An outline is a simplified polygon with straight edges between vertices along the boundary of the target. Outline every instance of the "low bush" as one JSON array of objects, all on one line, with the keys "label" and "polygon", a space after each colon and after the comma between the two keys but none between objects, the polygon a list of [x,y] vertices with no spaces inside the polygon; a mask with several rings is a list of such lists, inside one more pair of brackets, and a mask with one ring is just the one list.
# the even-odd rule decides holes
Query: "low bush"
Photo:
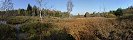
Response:
[{"label": "low bush", "polygon": [[16,32],[15,28],[12,27],[8,25],[4,24],[0,24],[0,40],[15,40],[16,39],[16,35],[15,30]]},{"label": "low bush", "polygon": [[24,35],[27,37],[22,39],[24,39],[27,40],[25,39],[30,40],[74,40],[74,38],[72,37],[73,36],[64,31],[59,28],[57,28],[54,24],[50,23],[42,23],[38,22],[34,22],[32,23],[27,23],[22,25],[22,27],[20,27],[20,31],[23,33],[27,34],[28,35]]},{"label": "low bush", "polygon": [[29,18],[20,16],[11,16],[13,17],[8,17],[7,22],[9,24],[21,24],[27,21]]},{"label": "low bush", "polygon": [[105,17],[108,18],[115,18],[117,17],[113,14],[105,14]]},{"label": "low bush", "polygon": [[9,17],[6,19],[8,24],[21,24],[26,23],[39,21],[39,17],[35,17],[25,16],[13,16]]}]

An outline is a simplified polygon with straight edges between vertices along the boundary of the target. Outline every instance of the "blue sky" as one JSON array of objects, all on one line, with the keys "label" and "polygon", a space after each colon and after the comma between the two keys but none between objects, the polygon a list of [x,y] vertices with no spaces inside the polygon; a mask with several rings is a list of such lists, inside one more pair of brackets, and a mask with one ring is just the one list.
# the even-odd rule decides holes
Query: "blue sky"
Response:
[{"label": "blue sky", "polygon": [[[105,8],[106,11],[112,10],[116,10],[118,8],[126,8],[132,5],[133,5],[133,0],[72,0],[74,5],[72,13],[73,15],[77,15],[78,13],[83,14],[86,12],[103,12],[103,8]],[[66,8],[67,0],[46,0],[47,5],[46,5],[45,9],[46,7],[49,8],[63,11],[67,11],[67,6]],[[37,5],[38,6],[36,2],[35,1],[37,0],[13,0],[14,6],[15,9],[22,8],[26,8],[28,3],[32,5],[33,7],[33,5]]]}]

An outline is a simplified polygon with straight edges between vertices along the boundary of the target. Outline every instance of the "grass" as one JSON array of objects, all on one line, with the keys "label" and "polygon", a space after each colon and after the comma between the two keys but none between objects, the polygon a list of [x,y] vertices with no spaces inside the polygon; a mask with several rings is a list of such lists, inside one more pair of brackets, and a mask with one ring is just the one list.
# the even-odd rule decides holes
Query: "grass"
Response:
[{"label": "grass", "polygon": [[4,17],[0,16],[1,18],[1,20],[3,20],[7,21],[7,24],[19,24],[28,23],[36,21],[39,21],[39,18],[37,17],[23,16],[14,16]]},{"label": "grass", "polygon": [[[70,19],[70,20],[63,20],[59,22],[56,22],[57,25],[58,25],[60,28],[63,28],[66,27],[67,31],[76,38],[76,40],[83,40],[84,38],[83,37],[87,38],[87,39],[93,39],[93,37],[95,37],[93,31],[97,30],[97,29],[100,30],[102,32],[102,34],[106,34],[104,36],[107,36],[108,33],[107,32],[111,30],[108,30],[108,28],[112,28],[107,26],[111,26],[113,24],[113,22],[112,23],[110,23],[106,21],[111,21],[115,19],[100,18],[100,17],[98,17],[96,18],[95,16],[94,18]],[[106,23],[108,23],[107,25]],[[89,35],[87,36],[87,35]],[[108,31],[107,30],[108,30]],[[106,32],[106,33],[105,33]],[[84,36],[83,35],[84,35]],[[86,35],[86,36],[85,35]],[[82,37],[82,38],[81,37]],[[95,39],[95,38],[94,39]]]},{"label": "grass", "polygon": [[[10,17],[7,19],[5,20],[9,20],[9,23],[7,24],[22,24],[22,26],[20,28],[21,33],[23,33],[27,34],[26,37],[27,40],[33,40],[33,39],[37,40],[41,39],[41,40],[45,39],[46,40],[51,40],[55,39],[60,40],[89,40],[87,39],[92,40],[123,40],[121,39],[126,40],[131,37],[132,34],[133,36],[132,32],[133,34],[132,30],[133,32],[133,24],[132,26],[133,22],[132,19],[133,17],[131,16],[116,18],[112,18],[96,17],[80,18],[68,18],[70,19],[62,18],[46,18],[42,20],[44,21],[40,22],[40,18],[38,17],[32,17],[24,16],[26,17],[22,16],[18,16],[16,17]],[[126,37],[123,37],[124,36]]]},{"label": "grass", "polygon": [[[109,18],[95,17],[91,17],[89,18],[84,18],[70,19],[66,19],[68,20],[64,19],[64,21],[62,18],[61,20],[57,22],[55,20],[55,24],[59,26],[58,27],[62,28],[61,29],[65,28],[68,32],[70,34],[77,40],[89,40],[87,39],[92,40],[96,40],[105,38],[106,39],[110,39],[110,35],[114,35],[110,33],[114,32],[112,33],[116,34],[112,37],[116,36],[116,38],[111,38],[113,39],[117,40],[115,39],[121,39],[122,33],[124,32],[128,32],[125,30],[128,30],[133,31],[131,30],[132,28],[132,24],[133,24],[131,20],[130,22],[131,19],[130,18],[126,20],[121,21],[117,19],[113,18]],[[97,33],[98,32],[98,35],[102,35],[101,36],[97,36]],[[99,31],[96,32],[95,32],[97,29]],[[99,38],[99,37],[103,37],[104,38]],[[128,35],[131,33],[127,34]]]},{"label": "grass", "polygon": [[75,38],[71,37],[71,35],[70,35],[64,31],[60,29],[57,27],[55,27],[57,26],[50,23],[45,23],[35,22],[33,23],[28,23],[21,26],[23,27],[20,27],[21,31],[22,32],[28,34],[27,36],[27,40],[34,40],[32,39],[36,40],[40,39],[41,40],[70,40]]},{"label": "grass", "polygon": [[15,30],[16,32],[15,28],[12,27],[8,25],[4,24],[0,24],[0,40],[16,40],[16,35]]}]

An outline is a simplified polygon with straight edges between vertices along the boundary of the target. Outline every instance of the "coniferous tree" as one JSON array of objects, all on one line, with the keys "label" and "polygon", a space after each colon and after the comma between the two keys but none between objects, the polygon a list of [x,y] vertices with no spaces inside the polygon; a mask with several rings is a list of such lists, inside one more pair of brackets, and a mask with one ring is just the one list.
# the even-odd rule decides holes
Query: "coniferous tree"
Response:
[{"label": "coniferous tree", "polygon": [[84,16],[84,17],[88,17],[87,16],[89,13],[90,12],[86,12]]},{"label": "coniferous tree", "polygon": [[34,5],[32,9],[33,12],[32,15],[37,16],[37,7]]},{"label": "coniferous tree", "polygon": [[123,14],[122,9],[120,8],[118,8],[115,12],[114,14],[118,17],[122,16]]},{"label": "coniferous tree", "polygon": [[25,10],[23,9],[19,9],[17,10],[19,15],[22,16],[26,15],[25,14]]},{"label": "coniferous tree", "polygon": [[29,14],[26,14],[32,16],[32,6],[29,4],[28,3],[27,12]]}]

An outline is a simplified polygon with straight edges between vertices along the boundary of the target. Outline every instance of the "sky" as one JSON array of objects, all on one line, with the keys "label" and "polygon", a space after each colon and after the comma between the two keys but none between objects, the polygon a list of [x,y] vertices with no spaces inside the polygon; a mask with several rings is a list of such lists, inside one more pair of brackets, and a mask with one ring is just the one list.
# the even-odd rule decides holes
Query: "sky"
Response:
[{"label": "sky", "polygon": [[[72,10],[71,14],[75,15],[79,14],[78,13],[82,15],[86,12],[91,12],[89,13],[96,12],[103,12],[105,8],[106,11],[115,10],[118,8],[126,8],[130,6],[133,6],[133,0],[72,0],[74,7],[73,8],[73,12]],[[67,11],[67,7],[66,3],[67,5],[67,0],[44,0],[46,1],[42,4],[46,4],[47,5],[43,5],[43,8],[53,9],[58,10],[65,12]],[[37,4],[36,0],[12,0],[14,4],[14,8],[17,9],[22,8],[26,9],[28,4],[31,4],[33,6],[34,5],[38,6],[38,2]]]}]

